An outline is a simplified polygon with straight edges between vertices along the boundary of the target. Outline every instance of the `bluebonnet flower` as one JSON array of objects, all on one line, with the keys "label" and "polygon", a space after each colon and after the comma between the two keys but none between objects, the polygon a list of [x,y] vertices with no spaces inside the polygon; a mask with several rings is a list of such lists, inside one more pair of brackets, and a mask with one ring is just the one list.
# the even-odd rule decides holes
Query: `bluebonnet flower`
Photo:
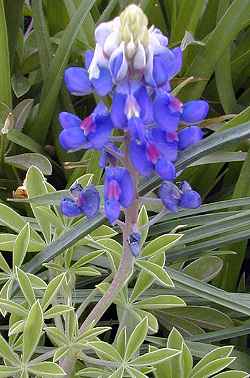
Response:
[{"label": "bluebonnet flower", "polygon": [[132,253],[134,257],[138,257],[140,252],[140,245],[141,237],[140,233],[136,232],[132,232],[129,236],[128,241],[129,246]]},{"label": "bluebonnet flower", "polygon": [[103,103],[99,103],[92,114],[83,120],[73,114],[65,112],[60,113],[59,117],[59,121],[63,129],[59,136],[59,140],[62,146],[66,150],[73,150],[93,148],[98,150],[102,149],[109,140],[109,139],[113,126],[110,116],[106,108]]},{"label": "bluebonnet flower", "polygon": [[135,184],[129,172],[126,168],[120,167],[107,167],[105,170],[104,194],[105,213],[111,224],[113,223],[119,218],[121,207],[128,208],[132,203],[135,197]]},{"label": "bluebonnet flower", "polygon": [[[148,21],[142,10],[135,5],[130,5],[121,14],[112,21],[100,24],[96,29],[95,34],[96,45],[94,51],[90,50],[85,53],[85,67],[73,67],[66,69],[64,78],[66,86],[72,95],[87,95],[93,92],[100,96],[110,96],[111,104],[109,109],[102,103],[98,104],[94,112],[83,120],[73,114],[64,112],[59,114],[59,120],[63,129],[59,137],[62,147],[67,150],[94,149],[100,152],[99,166],[104,169],[104,211],[111,224],[119,218],[121,210],[130,207],[136,197],[135,172],[145,177],[155,173],[164,181],[160,189],[160,197],[165,207],[170,211],[176,211],[180,208],[194,208],[199,206],[201,202],[200,196],[185,181],[178,186],[172,182],[176,177],[175,163],[179,153],[199,141],[204,136],[199,125],[208,115],[208,103],[202,100],[194,100],[183,103],[171,93],[171,79],[181,71],[183,54],[180,46],[170,50],[167,38],[154,26],[148,27]],[[70,216],[79,215],[83,210],[81,198],[89,195],[91,205],[89,211],[97,205],[94,188],[72,192],[72,197],[62,200],[61,211]],[[138,252],[139,240],[134,234],[131,251],[135,257]],[[84,213],[87,215],[86,200]],[[113,129],[116,136],[112,137]]]},{"label": "bluebonnet flower", "polygon": [[88,218],[92,218],[96,216],[99,210],[100,204],[100,197],[99,193],[94,186],[90,186],[84,189],[78,184],[77,184],[71,188],[71,197],[66,197],[62,199],[60,206],[61,211],[65,216],[72,217],[78,216],[84,214]]},{"label": "bluebonnet flower", "polygon": [[176,212],[180,208],[190,208],[190,209],[199,207],[201,204],[201,199],[200,195],[196,191],[192,190],[191,186],[185,181],[180,184],[178,188],[175,184],[171,182],[166,181],[161,184],[160,190],[160,197],[165,207],[172,212]]}]

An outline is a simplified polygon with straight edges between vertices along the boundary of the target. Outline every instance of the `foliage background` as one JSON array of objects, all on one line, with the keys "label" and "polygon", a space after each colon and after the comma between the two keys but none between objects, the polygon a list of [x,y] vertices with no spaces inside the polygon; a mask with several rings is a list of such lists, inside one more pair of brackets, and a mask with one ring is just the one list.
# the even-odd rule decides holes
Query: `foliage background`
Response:
[{"label": "foliage background", "polygon": [[[250,63],[250,5],[249,0],[141,0],[140,4],[150,21],[169,36],[170,46],[180,44],[188,30],[198,42],[191,44],[185,49],[183,70],[173,84],[177,86],[189,77],[195,77],[178,92],[181,99],[204,98],[210,103],[209,119],[202,124],[207,137],[197,148],[180,158],[179,170],[188,167],[180,177],[188,179],[193,187],[202,194],[204,204],[200,209],[167,215],[163,221],[149,228],[149,241],[176,228],[185,235],[166,252],[169,274],[176,286],[173,290],[190,305],[179,314],[177,310],[158,310],[154,313],[160,324],[159,336],[165,338],[174,324],[190,342],[193,355],[198,359],[201,350],[206,353],[213,344],[235,344],[239,358],[237,367],[250,373],[250,365],[247,358],[250,308],[249,291],[249,262],[250,150],[249,140],[250,126]],[[98,156],[92,152],[65,153],[58,144],[58,113],[63,110],[76,112],[81,117],[88,115],[95,105],[96,98],[70,98],[63,85],[63,71],[69,65],[82,65],[84,51],[94,47],[94,26],[117,15],[130,2],[123,0],[35,0],[31,2],[22,0],[0,0],[0,124],[9,132],[1,135],[0,160],[0,220],[1,224],[0,245],[5,260],[12,266],[12,256],[17,233],[21,239],[19,250],[38,253],[27,253],[21,265],[25,271],[39,275],[45,282],[49,280],[48,274],[57,275],[58,271],[44,270],[44,264],[52,261],[68,274],[68,283],[77,279],[76,288],[70,295],[72,304],[77,306],[84,301],[92,290],[92,298],[86,306],[87,311],[101,294],[94,287],[109,275],[109,265],[103,257],[81,274],[68,273],[73,261],[95,248],[83,238],[103,223],[102,215],[89,224],[82,220],[71,223],[59,216],[56,206],[71,184],[80,177],[85,185],[90,179],[97,185],[102,185],[102,172],[98,166]],[[6,286],[6,276],[1,276],[2,285],[1,298],[8,300],[20,295],[14,281]],[[95,236],[101,249],[112,253],[117,247],[105,246],[99,241],[113,236],[119,242],[119,235],[107,228],[102,228],[99,236]],[[28,200],[12,199],[12,194],[23,182],[28,168]],[[114,305],[102,321],[115,326],[105,337],[110,343],[118,324]],[[36,245],[29,244],[24,248],[21,232],[27,237],[27,230],[23,229],[27,221],[40,236],[35,236]],[[146,297],[166,293],[165,289],[156,285],[145,292]],[[142,192],[146,193],[157,187],[157,179],[142,185]],[[147,207],[150,216],[159,210],[149,200]],[[1,319],[2,330],[8,330],[9,325],[7,317]],[[90,269],[98,269],[99,276],[90,277]],[[215,310],[222,310],[226,317],[215,317]],[[44,351],[51,345],[44,341]],[[47,184],[41,173],[47,177]],[[129,315],[123,322],[129,322]],[[2,262],[1,269],[6,273]]]}]

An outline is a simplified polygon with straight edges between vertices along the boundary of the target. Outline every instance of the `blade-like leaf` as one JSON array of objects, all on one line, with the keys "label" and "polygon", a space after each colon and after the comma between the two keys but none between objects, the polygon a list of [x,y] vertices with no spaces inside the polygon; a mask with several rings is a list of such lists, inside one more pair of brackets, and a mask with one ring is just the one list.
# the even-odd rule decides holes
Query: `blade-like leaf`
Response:
[{"label": "blade-like leaf", "polygon": [[57,377],[63,377],[65,374],[63,369],[58,365],[52,362],[46,362],[48,361],[44,362],[43,362],[35,364],[29,365],[28,370],[32,373],[39,376],[48,377],[52,377],[50,376]]},{"label": "blade-like leaf", "polygon": [[43,314],[42,309],[38,301],[36,302],[35,302],[31,308],[26,321],[23,334],[23,354],[22,358],[24,363],[27,363],[33,355],[38,344],[42,333],[43,323]]},{"label": "blade-like leaf", "polygon": [[16,239],[13,251],[13,264],[19,268],[22,264],[26,254],[30,240],[30,227],[28,223],[21,229],[21,230]]},{"label": "blade-like leaf", "polygon": [[149,352],[143,355],[138,357],[130,362],[131,365],[140,367],[141,366],[148,366],[158,364],[162,362],[167,359],[171,358],[181,353],[179,352],[181,351],[174,349],[167,348],[163,348],[152,352]]},{"label": "blade-like leaf", "polygon": [[139,351],[139,349],[145,338],[147,334],[148,328],[148,321],[146,317],[136,326],[136,327],[132,333],[128,341],[127,347],[126,348],[125,359],[127,360],[131,359],[136,351]]}]

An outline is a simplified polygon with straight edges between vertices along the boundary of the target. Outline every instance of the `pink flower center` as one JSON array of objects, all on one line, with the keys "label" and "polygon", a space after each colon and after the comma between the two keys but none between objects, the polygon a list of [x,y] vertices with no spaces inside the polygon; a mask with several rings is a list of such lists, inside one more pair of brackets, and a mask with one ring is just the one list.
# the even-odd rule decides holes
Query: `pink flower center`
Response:
[{"label": "pink flower center", "polygon": [[169,107],[172,112],[180,112],[180,113],[182,112],[183,104],[177,97],[171,96],[170,99],[169,103]]},{"label": "pink flower center", "polygon": [[147,157],[153,164],[157,164],[156,163],[158,160],[160,156],[160,153],[158,149],[155,144],[151,143],[150,142],[147,146]]},{"label": "pink flower center", "polygon": [[108,199],[111,200],[116,200],[118,201],[120,197],[121,191],[121,189],[117,181],[113,179],[114,180],[110,180],[108,184]]},{"label": "pink flower center", "polygon": [[169,142],[173,142],[178,141],[178,137],[177,132],[167,132],[166,135],[166,141]]},{"label": "pink flower center", "polygon": [[92,132],[94,132],[96,129],[95,123],[92,118],[93,117],[89,116],[85,118],[81,123],[80,127],[83,131],[84,129],[84,133],[86,136]]}]

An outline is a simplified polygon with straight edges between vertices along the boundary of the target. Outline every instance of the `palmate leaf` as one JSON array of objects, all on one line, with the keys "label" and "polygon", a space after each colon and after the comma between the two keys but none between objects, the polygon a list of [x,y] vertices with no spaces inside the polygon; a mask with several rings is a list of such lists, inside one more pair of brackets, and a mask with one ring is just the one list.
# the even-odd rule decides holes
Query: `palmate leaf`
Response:
[{"label": "palmate leaf", "polygon": [[[54,241],[25,265],[25,270],[32,273],[36,273],[42,264],[48,262],[68,248],[100,226],[105,222],[105,217],[102,215],[98,215],[95,219],[88,221],[82,220],[74,226],[70,230],[65,232],[61,237]],[[250,124],[249,122],[234,128],[218,133],[212,135],[198,143],[191,149],[189,149],[182,153],[176,164],[178,173],[186,167],[203,156],[219,148],[227,143],[248,137],[250,134]],[[151,179],[149,179],[140,185],[139,194],[143,195],[155,188],[159,185],[160,181],[156,176]]]}]

